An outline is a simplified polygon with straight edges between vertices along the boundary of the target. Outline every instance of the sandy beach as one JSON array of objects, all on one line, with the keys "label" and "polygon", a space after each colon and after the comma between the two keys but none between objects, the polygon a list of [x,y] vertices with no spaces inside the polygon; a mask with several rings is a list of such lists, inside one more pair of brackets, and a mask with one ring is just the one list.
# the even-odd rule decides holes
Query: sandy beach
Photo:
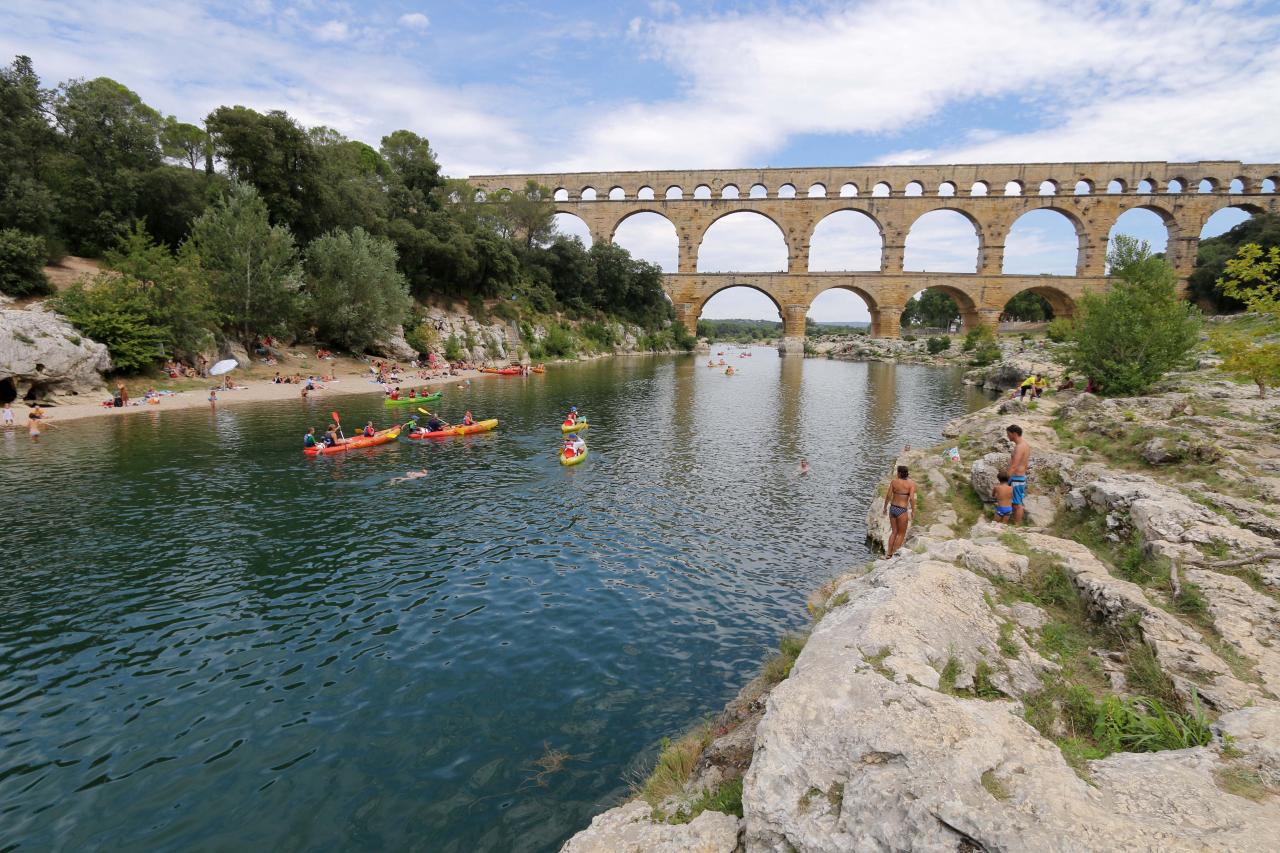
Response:
[{"label": "sandy beach", "polygon": [[[302,385],[276,383],[272,380],[277,370],[289,376],[300,372],[305,376],[318,371],[335,376],[334,380],[317,382],[317,389],[308,393],[310,399],[336,399],[343,396],[383,394],[382,386],[370,380],[369,364],[358,360],[341,358],[333,362],[323,361],[318,369],[312,359],[310,370],[291,359],[276,366],[258,364],[233,371],[230,375],[236,386],[234,390],[218,389],[216,406],[223,407],[301,398]],[[121,408],[103,406],[101,402],[111,396],[106,387],[99,396],[84,396],[81,402],[72,397],[58,398],[56,404],[45,406],[46,424],[52,425],[95,418],[127,417],[131,415],[209,407],[209,390],[219,383],[218,377],[209,379],[165,381],[129,380],[126,384],[131,400],[130,405]],[[438,389],[479,377],[492,375],[473,370],[459,371],[456,375],[431,379],[418,379],[416,370],[405,375],[399,386],[403,394],[412,388]],[[143,402],[142,395],[148,387],[174,391],[153,404]],[[25,428],[28,408],[23,402],[14,405],[16,425]]]}]

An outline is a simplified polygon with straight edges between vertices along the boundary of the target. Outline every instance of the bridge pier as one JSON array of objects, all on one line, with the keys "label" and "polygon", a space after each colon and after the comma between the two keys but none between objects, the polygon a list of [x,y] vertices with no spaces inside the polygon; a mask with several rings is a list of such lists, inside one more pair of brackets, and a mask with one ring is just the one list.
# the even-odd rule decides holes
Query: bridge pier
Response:
[{"label": "bridge pier", "polygon": [[673,307],[675,314],[675,321],[684,325],[688,332],[696,337],[697,333],[697,324],[699,312],[699,308],[692,303],[682,302],[674,302]]},{"label": "bridge pier", "polygon": [[778,350],[781,355],[803,355],[805,340],[805,321],[809,306],[805,304],[788,304],[783,307],[783,337],[778,346]]},{"label": "bridge pier", "polygon": [[870,336],[876,338],[891,338],[896,339],[900,337],[900,319],[903,308],[894,307],[869,308],[871,319]]}]

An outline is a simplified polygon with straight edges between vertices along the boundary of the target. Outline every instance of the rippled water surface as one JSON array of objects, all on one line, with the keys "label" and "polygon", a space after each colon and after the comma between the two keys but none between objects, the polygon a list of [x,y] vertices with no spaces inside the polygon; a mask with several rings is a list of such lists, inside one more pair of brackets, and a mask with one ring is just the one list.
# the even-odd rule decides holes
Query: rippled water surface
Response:
[{"label": "rippled water surface", "polygon": [[[0,566],[0,849],[551,850],[618,796],[661,736],[678,732],[717,708],[747,679],[780,632],[804,620],[803,596],[837,569],[865,557],[863,516],[872,487],[904,443],[935,440],[944,421],[982,402],[953,372],[934,368],[787,359],[758,347],[732,379],[705,367],[705,356],[624,358],[551,369],[545,377],[488,379],[446,393],[440,411],[501,418],[499,432],[435,443],[404,442],[333,458],[303,458],[300,434],[336,406],[347,424],[389,420],[378,397],[353,396],[69,423],[34,444],[16,431],[0,435],[0,479],[5,509]],[[555,460],[560,415],[573,402],[590,416],[590,458],[567,470]],[[542,773],[537,761],[550,748],[571,754],[561,770]],[[390,478],[425,466],[429,478],[392,485]]]}]

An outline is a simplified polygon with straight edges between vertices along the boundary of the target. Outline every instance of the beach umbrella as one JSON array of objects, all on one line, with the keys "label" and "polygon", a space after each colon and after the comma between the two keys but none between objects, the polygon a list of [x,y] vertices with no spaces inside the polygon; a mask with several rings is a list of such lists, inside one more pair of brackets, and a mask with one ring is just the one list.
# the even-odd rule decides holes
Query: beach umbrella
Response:
[{"label": "beach umbrella", "polygon": [[217,376],[227,373],[239,366],[235,359],[225,359],[218,362],[211,367],[209,371],[210,375]]}]

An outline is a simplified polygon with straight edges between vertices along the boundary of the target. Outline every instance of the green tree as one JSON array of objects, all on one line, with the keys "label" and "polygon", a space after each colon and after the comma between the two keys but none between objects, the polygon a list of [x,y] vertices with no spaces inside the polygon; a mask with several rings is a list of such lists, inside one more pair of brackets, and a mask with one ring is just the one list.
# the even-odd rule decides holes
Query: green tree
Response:
[{"label": "green tree", "polygon": [[1280,387],[1280,342],[1255,342],[1242,334],[1233,336],[1222,334],[1214,337],[1215,348],[1223,355],[1222,370],[1243,379],[1253,382],[1257,386],[1259,398],[1264,398],[1268,387]]},{"label": "green tree", "polygon": [[1145,393],[1165,373],[1185,363],[1196,344],[1200,327],[1199,311],[1178,296],[1176,273],[1165,260],[1153,256],[1146,242],[1120,234],[1108,256],[1113,287],[1105,294],[1087,294],[1081,299],[1067,357],[1071,369],[1095,381],[1105,394],[1116,396]]},{"label": "green tree", "polygon": [[1054,315],[1051,307],[1043,297],[1027,289],[1017,294],[1005,304],[1003,315],[1012,321],[1039,322],[1052,319]]},{"label": "green tree", "polygon": [[487,200],[489,219],[498,233],[527,252],[537,245],[545,245],[555,234],[554,215],[555,211],[551,192],[530,179],[522,190],[514,191],[500,191]]},{"label": "green tree", "polygon": [[198,264],[205,272],[226,332],[238,335],[247,346],[256,334],[289,334],[295,331],[299,315],[299,289],[301,285],[301,270],[292,234],[285,225],[271,225],[266,204],[252,185],[235,182],[226,197],[212,206],[194,222],[190,238],[183,246],[183,259]]},{"label": "green tree", "polygon": [[1226,262],[1223,275],[1217,283],[1224,294],[1243,303],[1251,311],[1272,315],[1275,319],[1280,320],[1280,247],[1273,246],[1265,251],[1257,243],[1241,246],[1236,256]]},{"label": "green tree", "polygon": [[1280,244],[1280,215],[1267,212],[1256,214],[1223,234],[1200,241],[1195,267],[1188,279],[1188,289],[1193,299],[1216,313],[1243,311],[1243,304],[1222,291],[1220,283],[1226,268],[1227,261],[1237,256],[1239,249],[1246,244],[1256,244],[1265,252]]},{"label": "green tree", "polygon": [[222,106],[211,112],[205,121],[215,156],[223,162],[230,177],[256,188],[275,225],[287,225],[296,237],[305,242],[323,231],[316,205],[319,159],[312,141],[305,129],[283,111],[274,110],[264,114],[243,106]]},{"label": "green tree", "polygon": [[162,333],[164,342],[183,354],[192,355],[209,348],[220,322],[213,296],[195,257],[189,253],[181,257],[177,256],[165,246],[154,242],[141,222],[135,222],[133,227],[114,250],[107,253],[106,260],[109,267],[127,277],[146,298],[146,314],[148,321]]},{"label": "green tree", "polygon": [[52,292],[49,283],[43,272],[46,250],[42,238],[14,229],[2,229],[0,233],[0,292],[15,297],[37,296]]},{"label": "green tree", "polygon": [[368,234],[364,229],[358,227],[349,232],[335,230],[317,238],[307,247],[305,265],[309,315],[318,339],[360,353],[401,330],[401,325],[411,306],[406,279],[398,270],[395,248],[389,240]]},{"label": "green tree", "polygon": [[48,121],[52,113],[53,93],[42,88],[29,57],[19,55],[11,65],[0,70],[0,228],[15,228],[48,239],[55,235],[54,224],[58,215],[56,198],[47,185],[51,162],[58,157],[62,141]]},{"label": "green tree", "polygon": [[153,307],[146,284],[126,275],[104,272],[89,282],[80,280],[50,301],[51,305],[87,336],[107,346],[115,371],[135,372],[155,363],[165,355],[166,332],[154,322]]},{"label": "green tree", "polygon": [[960,317],[960,312],[953,298],[941,290],[932,288],[924,291],[915,298],[909,300],[900,319],[901,326],[912,325],[933,328],[947,328]]},{"label": "green tree", "polygon": [[162,150],[165,156],[188,166],[192,172],[197,171],[198,165],[203,165],[207,157],[211,152],[211,142],[208,134],[203,128],[187,123],[180,122],[172,115],[164,120],[160,137]]}]

